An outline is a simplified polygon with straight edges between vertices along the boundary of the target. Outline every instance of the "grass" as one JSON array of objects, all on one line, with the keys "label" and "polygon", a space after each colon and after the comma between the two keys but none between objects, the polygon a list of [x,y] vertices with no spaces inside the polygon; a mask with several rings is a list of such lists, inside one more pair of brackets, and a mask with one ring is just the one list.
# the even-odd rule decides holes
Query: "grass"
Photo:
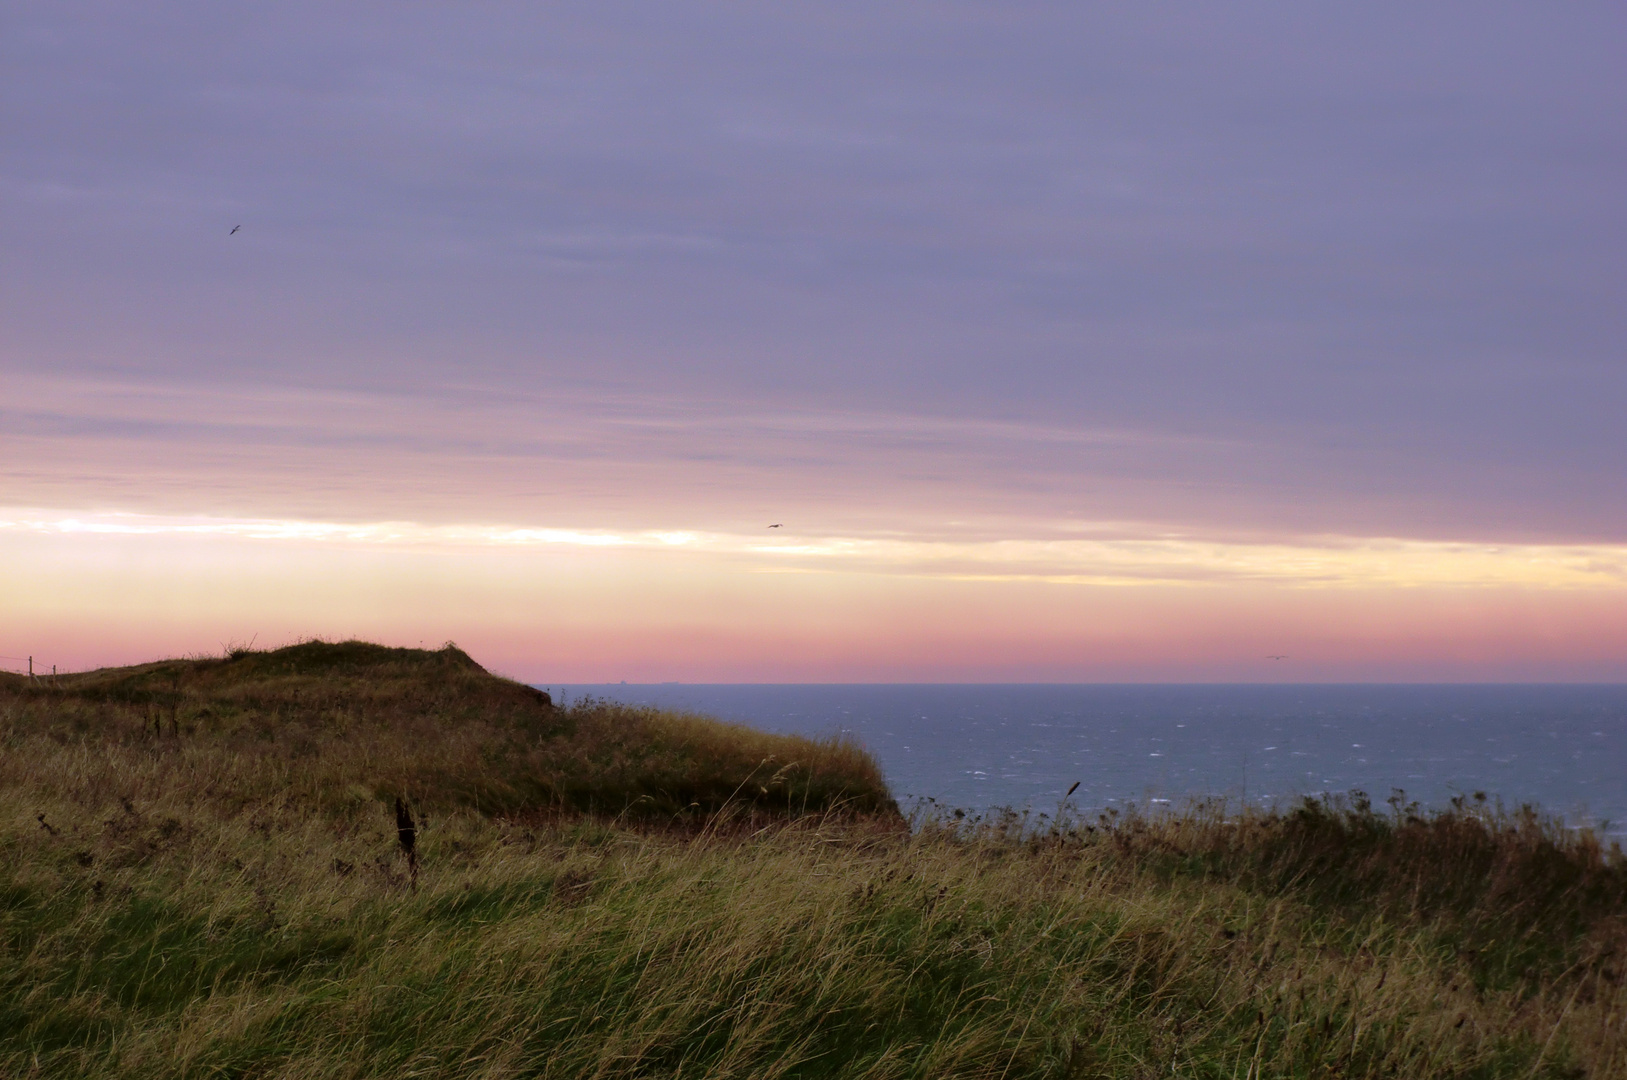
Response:
[{"label": "grass", "polygon": [[[1615,1077],[1627,1075],[1627,862],[1587,834],[1471,799],[1434,814],[1403,803],[1311,802],[1270,814],[1197,804],[1177,813],[1041,822],[920,815],[904,829],[869,758],[849,744],[787,741],[707,721],[595,703],[555,710],[523,687],[487,676],[462,654],[314,643],[287,650],[63,677],[55,689],[6,683],[0,699],[0,1075],[99,1077]],[[415,815],[416,889],[397,832],[396,797]]]},{"label": "grass", "polygon": [[271,651],[236,650],[224,657],[166,661],[38,680],[0,673],[11,736],[80,747],[83,753],[60,775],[36,760],[0,766],[0,781],[101,787],[123,785],[135,793],[174,787],[186,797],[246,807],[276,800],[330,810],[400,795],[431,809],[463,805],[488,814],[552,811],[618,814],[642,819],[705,816],[727,805],[769,813],[833,809],[880,813],[894,808],[876,764],[852,742],[771,735],[705,718],[589,700],[557,709],[542,691],[489,674],[454,645],[436,651],[314,641]]}]

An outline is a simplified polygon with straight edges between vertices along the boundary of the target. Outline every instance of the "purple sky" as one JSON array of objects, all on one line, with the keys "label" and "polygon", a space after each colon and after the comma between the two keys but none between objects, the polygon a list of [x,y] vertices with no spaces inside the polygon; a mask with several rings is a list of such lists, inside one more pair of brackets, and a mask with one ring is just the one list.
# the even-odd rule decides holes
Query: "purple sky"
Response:
[{"label": "purple sky", "polygon": [[0,7],[0,382],[0,504],[145,512],[648,528],[746,528],[781,516],[866,535],[1043,536],[1055,521],[1240,539],[1314,535],[1586,544],[1627,543],[1627,10],[1619,4],[826,4],[12,3]]}]

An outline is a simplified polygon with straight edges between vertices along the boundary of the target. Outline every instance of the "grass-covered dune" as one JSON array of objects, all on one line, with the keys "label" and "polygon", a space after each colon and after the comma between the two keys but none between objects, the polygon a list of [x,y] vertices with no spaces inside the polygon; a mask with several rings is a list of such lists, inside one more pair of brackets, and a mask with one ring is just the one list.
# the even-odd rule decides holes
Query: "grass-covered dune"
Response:
[{"label": "grass-covered dune", "polygon": [[[851,745],[780,740],[711,722],[602,705],[555,710],[526,688],[487,676],[461,653],[384,650],[352,643],[96,672],[0,692],[0,1077],[1619,1077],[1627,1075],[1627,863],[1588,835],[1470,801],[1433,815],[1408,805],[1308,803],[1276,813],[1232,813],[1211,804],[1176,814],[1044,823],[921,818],[902,830],[871,761]],[[394,809],[401,795],[414,813],[415,886]]]}]

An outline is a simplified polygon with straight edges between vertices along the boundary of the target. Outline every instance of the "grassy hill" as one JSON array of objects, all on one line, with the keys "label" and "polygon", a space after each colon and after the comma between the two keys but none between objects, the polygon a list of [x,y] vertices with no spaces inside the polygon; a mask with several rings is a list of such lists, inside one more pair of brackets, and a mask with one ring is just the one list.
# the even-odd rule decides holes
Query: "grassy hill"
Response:
[{"label": "grassy hill", "polygon": [[[872,760],[852,744],[781,738],[707,720],[597,702],[560,709],[529,688],[488,675],[465,654],[313,642],[288,649],[85,673],[39,683],[0,681],[0,1076],[125,1077],[1619,1077],[1627,1074],[1627,861],[1588,834],[1469,799],[1439,815],[1407,805],[1309,802],[1277,813],[1239,813],[1204,804],[1173,815],[1053,821],[919,817],[905,830]],[[412,865],[397,816],[397,799],[411,821]]]},{"label": "grassy hill", "polygon": [[654,819],[703,815],[723,809],[786,813],[840,808],[870,813],[894,809],[878,767],[862,750],[847,742],[772,735],[708,719],[595,701],[558,709],[542,691],[490,674],[454,645],[436,651],[313,641],[271,651],[240,650],[221,658],[171,660],[37,680],[3,674],[13,729],[96,747],[65,783],[116,789],[175,787],[172,798],[201,798],[244,805],[268,799],[329,808],[402,795],[423,808],[466,806],[488,813],[583,811]]}]

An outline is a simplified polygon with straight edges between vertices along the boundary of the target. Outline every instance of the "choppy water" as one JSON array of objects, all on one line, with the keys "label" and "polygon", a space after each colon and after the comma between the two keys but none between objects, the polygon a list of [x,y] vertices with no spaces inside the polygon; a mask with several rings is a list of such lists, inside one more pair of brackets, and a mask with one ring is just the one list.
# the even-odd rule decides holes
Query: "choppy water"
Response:
[{"label": "choppy water", "polygon": [[1531,801],[1576,823],[1610,822],[1609,833],[1627,835],[1627,686],[1494,685],[1306,686],[1282,685],[614,685],[564,687],[571,700],[586,694],[702,712],[774,731],[819,735],[850,731],[878,756],[894,793],[974,810],[1003,805],[1051,810],[1074,781],[1081,783],[1073,802],[1084,808],[1210,795],[1267,802],[1309,793],[1366,790],[1377,803],[1397,788],[1430,806],[1482,790],[1512,806]]}]

